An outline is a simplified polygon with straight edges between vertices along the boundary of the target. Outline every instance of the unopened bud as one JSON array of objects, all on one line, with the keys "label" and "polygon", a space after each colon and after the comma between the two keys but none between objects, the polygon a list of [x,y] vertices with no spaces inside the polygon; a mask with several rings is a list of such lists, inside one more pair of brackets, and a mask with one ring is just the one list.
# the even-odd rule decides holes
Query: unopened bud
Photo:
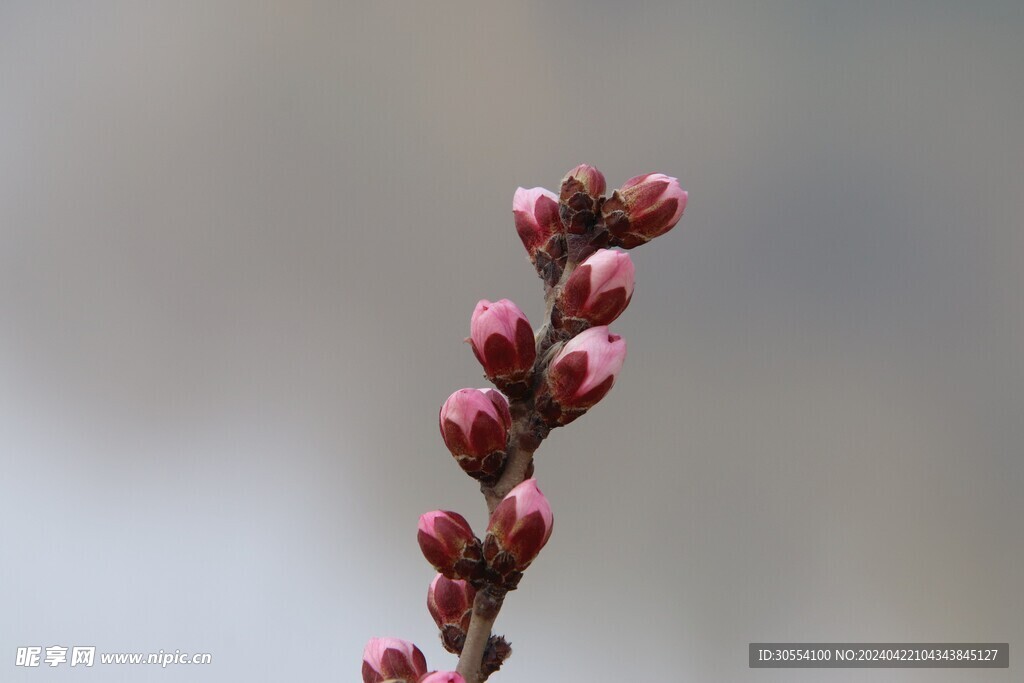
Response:
[{"label": "unopened bud", "polygon": [[437,571],[451,579],[477,580],[481,577],[483,570],[481,545],[465,518],[455,512],[438,510],[423,514],[419,519],[417,539],[424,556]]},{"label": "unopened bud", "polygon": [[488,485],[493,485],[501,473],[505,458],[507,436],[511,421],[507,400],[498,391],[491,389],[462,389],[452,394],[441,407],[439,418],[440,430],[446,445],[462,469],[471,476]]},{"label": "unopened bud", "polygon": [[626,354],[626,342],[618,335],[611,334],[606,325],[588,329],[566,343],[551,361],[537,401],[538,410],[549,424],[554,426],[567,424],[581,415],[603,398],[611,388],[624,362]]},{"label": "unopened bud", "polygon": [[568,194],[575,192],[582,192],[594,198],[602,196],[606,189],[606,183],[604,175],[595,167],[587,164],[580,164],[569,171],[563,179],[560,199],[565,200]]},{"label": "unopened bud", "polygon": [[513,212],[517,231],[532,260],[536,260],[537,250],[547,250],[549,241],[562,233],[562,225],[559,217],[558,196],[543,187],[527,189],[521,187],[516,190],[513,201]]},{"label": "unopened bud", "polygon": [[464,678],[456,672],[446,671],[438,671],[427,674],[418,683],[466,683]]},{"label": "unopened bud", "polygon": [[683,213],[687,202],[687,192],[681,189],[676,178],[658,173],[653,173],[635,177],[629,180],[605,201],[602,209],[603,217],[613,245],[628,248],[633,248],[667,232],[677,224]]},{"label": "unopened bud", "polygon": [[635,272],[633,263],[627,253],[615,250],[599,250],[589,257],[571,274],[558,297],[558,303],[555,309],[557,325],[573,334],[577,334],[588,327],[596,325],[608,325],[625,310],[633,293]]},{"label": "unopened bud", "polygon": [[450,579],[439,573],[430,585],[427,598],[427,607],[439,629],[445,649],[455,654],[461,654],[472,615],[473,602],[476,594],[476,589],[466,581]]},{"label": "unopened bud", "polygon": [[483,299],[477,304],[471,319],[471,331],[469,340],[475,355],[485,370],[485,375],[510,397],[519,398],[528,391],[536,350],[533,331],[527,318],[514,303],[505,298],[494,303]]},{"label": "unopened bud", "polygon": [[560,189],[560,217],[567,232],[574,234],[583,234],[592,229],[596,222],[601,200],[606,189],[606,183],[603,174],[593,166],[582,164],[569,171],[563,180]]},{"label": "unopened bud", "polygon": [[513,202],[513,212],[517,231],[539,276],[549,285],[554,285],[561,275],[566,253],[562,222],[559,213],[559,201],[557,195],[541,187],[526,189],[520,187],[516,191]]},{"label": "unopened bud", "polygon": [[395,638],[372,638],[367,644],[363,653],[362,676],[364,683],[379,683],[390,680],[398,680],[407,683],[416,683],[427,671],[424,655],[413,643]]},{"label": "unopened bud", "polygon": [[550,537],[553,526],[553,517],[548,502],[538,488],[534,479],[527,479],[511,490],[498,505],[491,515],[484,544],[484,557],[487,562],[488,578],[491,582],[508,590],[515,588],[523,572],[537,556]]}]

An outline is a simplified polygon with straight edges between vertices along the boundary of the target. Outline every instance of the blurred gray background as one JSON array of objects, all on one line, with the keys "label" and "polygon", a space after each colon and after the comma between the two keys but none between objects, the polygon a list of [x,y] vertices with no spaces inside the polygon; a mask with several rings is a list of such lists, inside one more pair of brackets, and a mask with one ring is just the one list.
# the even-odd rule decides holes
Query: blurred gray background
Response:
[{"label": "blurred gray background", "polygon": [[[555,535],[497,621],[516,652],[496,681],[1020,681],[1024,620],[1024,10],[1022,2],[675,2],[605,3],[3,2],[0,10],[0,679],[106,681],[357,681],[364,641],[377,634],[417,641],[433,668],[452,668],[423,605],[431,573],[414,542],[417,515],[438,507],[462,511],[482,529],[484,503],[439,440],[436,409],[452,390],[484,383],[464,338],[475,301],[509,296],[538,322],[542,292],[511,224],[511,198],[517,185],[553,187],[578,162],[597,164],[613,187],[635,174],[660,170],[679,177],[691,200],[681,225],[634,255],[639,280],[631,307],[615,325],[631,352],[615,390],[589,416],[554,434],[539,453],[538,477],[556,512]],[[748,641],[813,641],[1011,641],[1011,670],[748,670]],[[57,644],[120,651],[212,652],[211,666],[16,669],[17,646]]]}]

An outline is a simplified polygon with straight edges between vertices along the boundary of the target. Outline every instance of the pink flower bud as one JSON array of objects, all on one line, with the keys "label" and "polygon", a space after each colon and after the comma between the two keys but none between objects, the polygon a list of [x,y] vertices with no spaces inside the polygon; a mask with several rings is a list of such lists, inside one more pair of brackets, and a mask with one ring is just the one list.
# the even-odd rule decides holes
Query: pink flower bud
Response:
[{"label": "pink flower bud", "polygon": [[427,607],[439,629],[445,649],[455,654],[461,654],[472,615],[472,611],[476,590],[467,581],[450,579],[439,573],[430,585],[427,598]]},{"label": "pink flower bud", "polygon": [[449,450],[466,473],[488,485],[492,485],[500,475],[505,460],[507,434],[512,422],[507,401],[498,391],[491,389],[461,389],[450,396],[441,408],[439,418],[441,434]]},{"label": "pink flower bud", "polygon": [[363,654],[362,675],[364,683],[378,683],[392,679],[415,683],[426,673],[427,668],[424,655],[413,643],[395,638],[373,638],[367,643]]},{"label": "pink flower bud", "polygon": [[626,252],[611,250],[599,250],[584,261],[570,276],[559,296],[557,310],[560,316],[558,325],[575,333],[593,325],[608,325],[625,310],[633,293],[635,269],[629,256]]},{"label": "pink flower bud", "polygon": [[508,395],[514,398],[522,397],[528,389],[536,354],[534,335],[528,319],[516,305],[506,298],[495,302],[480,300],[472,314],[470,341],[474,354],[484,368],[486,376]]},{"label": "pink flower bud", "polygon": [[562,226],[558,211],[558,197],[553,193],[541,187],[526,189],[519,187],[514,194],[513,211],[517,231],[532,260],[536,260],[536,252],[545,248],[552,237],[561,233]]},{"label": "pink flower bud", "polygon": [[471,616],[471,612],[476,593],[476,589],[466,581],[449,579],[442,574],[437,574],[431,583],[428,591],[427,602],[428,610],[440,629],[447,625],[458,626],[464,630],[468,628]]},{"label": "pink flower bud", "polygon": [[688,195],[679,185],[677,179],[660,173],[653,173],[635,177],[629,180],[606,200],[602,209],[606,226],[612,238],[612,245],[633,248],[665,233],[677,224],[685,209]]},{"label": "pink flower bud", "polygon": [[468,522],[456,512],[438,510],[423,514],[419,519],[417,539],[424,556],[437,571],[449,578],[473,580],[481,577],[483,571],[480,542],[475,536]]},{"label": "pink flower bud", "polygon": [[604,176],[597,168],[587,164],[580,164],[568,172],[564,178],[562,186],[563,190],[562,200],[566,198],[564,195],[566,182],[569,182],[578,187],[577,191],[581,191],[595,198],[602,196],[606,190],[606,181]]},{"label": "pink flower bud", "polygon": [[567,231],[573,234],[582,234],[592,229],[596,222],[600,200],[606,189],[606,183],[603,174],[593,166],[582,164],[569,171],[562,182],[560,192],[560,218]]},{"label": "pink flower bud", "polygon": [[569,341],[553,358],[538,399],[538,409],[550,425],[565,425],[580,416],[607,394],[624,362],[626,354],[626,343],[619,335],[610,334],[606,325],[588,329]]},{"label": "pink flower bud", "polygon": [[419,681],[419,683],[466,683],[464,678],[456,672],[444,671],[446,672],[439,671],[428,674]]},{"label": "pink flower bud", "polygon": [[490,517],[484,548],[484,556],[488,565],[488,579],[510,590],[517,585],[522,572],[527,568],[550,538],[553,526],[553,518],[549,504],[538,488],[534,479],[527,479],[511,490],[498,505]]}]

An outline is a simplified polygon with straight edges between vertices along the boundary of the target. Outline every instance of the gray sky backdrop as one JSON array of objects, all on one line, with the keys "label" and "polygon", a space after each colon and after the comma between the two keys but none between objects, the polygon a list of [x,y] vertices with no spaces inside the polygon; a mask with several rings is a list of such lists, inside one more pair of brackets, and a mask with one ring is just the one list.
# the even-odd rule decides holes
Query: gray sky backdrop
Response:
[{"label": "gray sky backdrop", "polygon": [[[446,452],[437,432],[437,408],[452,390],[484,382],[464,338],[477,299],[510,297],[539,320],[541,292],[511,224],[515,186],[554,185],[577,162],[600,166],[612,187],[642,171],[678,175],[692,200],[680,228],[633,254],[639,278],[632,306],[614,326],[631,350],[617,387],[589,416],[554,434],[539,454],[538,477],[555,510],[555,535],[498,620],[516,649],[500,681],[1019,681],[1020,654],[1009,671],[749,671],[748,641],[1009,641],[1021,652],[1024,627],[1024,3],[1008,2],[570,2],[566,3],[6,2],[0,5],[0,680],[108,681],[358,681],[362,645],[373,634],[416,640],[434,668],[451,668],[422,603],[431,574],[414,543],[416,516],[436,507],[460,510],[482,528],[483,502]],[[17,646],[58,644],[121,651],[212,652],[208,667],[23,670],[13,666]]]}]

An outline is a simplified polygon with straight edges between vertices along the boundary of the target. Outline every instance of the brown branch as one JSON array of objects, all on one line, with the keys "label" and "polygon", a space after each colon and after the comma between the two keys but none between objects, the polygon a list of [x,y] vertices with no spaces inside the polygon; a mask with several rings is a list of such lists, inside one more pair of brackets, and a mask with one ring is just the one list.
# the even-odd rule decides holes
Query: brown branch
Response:
[{"label": "brown branch", "polygon": [[[505,496],[516,486],[528,478],[534,454],[547,432],[535,410],[532,390],[528,396],[510,402],[510,411],[513,419],[509,435],[505,468],[497,483],[490,487],[480,486],[490,515]],[[456,670],[468,683],[482,683],[486,678],[481,666],[485,650],[505,595],[504,590],[490,584],[477,592],[465,642]],[[548,351],[554,342],[551,332],[553,328],[552,315],[558,295],[581,258],[581,250],[572,250],[556,285],[547,289],[545,296],[546,310],[544,323],[535,335],[537,358],[533,371],[533,387],[536,387],[549,361]]]},{"label": "brown branch", "polygon": [[478,592],[474,600],[472,618],[456,671],[461,674],[468,683],[478,683],[485,679],[481,671],[481,667],[486,647],[490,637],[492,628],[500,610],[505,594],[491,586],[488,586]]}]

